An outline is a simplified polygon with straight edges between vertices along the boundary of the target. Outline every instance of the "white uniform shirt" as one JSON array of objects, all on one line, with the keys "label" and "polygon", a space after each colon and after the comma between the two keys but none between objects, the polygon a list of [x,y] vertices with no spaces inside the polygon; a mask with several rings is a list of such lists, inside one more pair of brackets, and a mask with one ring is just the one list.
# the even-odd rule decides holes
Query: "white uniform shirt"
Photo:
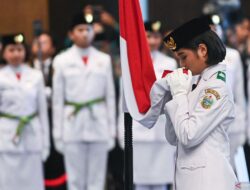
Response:
[{"label": "white uniform shirt", "polygon": [[[98,141],[102,141],[106,142],[115,136],[115,101],[111,59],[109,55],[103,53],[92,47],[87,50],[88,54],[88,61],[86,65],[83,63],[82,56],[86,56],[84,51],[76,46],[72,46],[72,47],[55,57],[54,61],[53,90],[53,135],[55,139],[60,139],[66,142],[74,142],[85,141],[89,142]],[[73,110],[73,106],[65,105],[65,101],[75,102],[79,103],[92,100],[97,98],[104,98],[106,101],[91,106],[91,109],[87,108],[81,109],[77,115],[70,118],[69,117]]]},{"label": "white uniform shirt", "polygon": [[48,124],[46,99],[45,94],[43,78],[41,72],[33,69],[25,65],[21,65],[18,71],[22,75],[20,80],[17,79],[16,74],[12,66],[7,65],[0,70],[0,112],[17,116],[27,116],[32,114],[37,113],[36,117],[32,119],[30,123],[26,125],[22,134],[20,143],[17,147],[12,141],[12,140],[15,135],[16,131],[19,121],[14,119],[4,118],[6,117],[0,117],[0,151],[11,151],[15,152],[36,151],[34,152],[41,151],[44,149],[49,148],[50,144],[49,139],[49,131]]},{"label": "white uniform shirt", "polygon": [[191,92],[187,95],[181,95],[168,102],[165,107],[166,117],[170,119],[173,125],[172,127],[166,126],[166,137],[170,143],[177,146],[176,174],[175,179],[176,190],[233,190],[237,180],[229,162],[230,151],[229,146],[229,141],[227,133],[229,127],[234,118],[234,107],[232,95],[226,84],[223,80],[226,69],[225,65],[219,64],[220,65],[211,66],[202,73],[201,78],[196,89]]}]

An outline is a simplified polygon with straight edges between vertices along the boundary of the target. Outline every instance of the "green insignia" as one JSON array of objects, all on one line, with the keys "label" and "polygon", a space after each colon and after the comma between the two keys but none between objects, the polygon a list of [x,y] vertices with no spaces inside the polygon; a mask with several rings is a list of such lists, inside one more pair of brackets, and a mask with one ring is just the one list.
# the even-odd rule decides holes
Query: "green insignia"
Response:
[{"label": "green insignia", "polygon": [[226,76],[225,72],[219,71],[217,74],[217,79],[219,79],[225,82],[226,80]]}]

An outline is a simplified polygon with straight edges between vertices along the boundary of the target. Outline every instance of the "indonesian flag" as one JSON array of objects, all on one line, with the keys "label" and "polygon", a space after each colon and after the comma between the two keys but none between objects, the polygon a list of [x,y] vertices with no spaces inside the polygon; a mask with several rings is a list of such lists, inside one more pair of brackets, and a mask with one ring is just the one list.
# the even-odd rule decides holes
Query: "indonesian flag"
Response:
[{"label": "indonesian flag", "polygon": [[126,108],[133,118],[140,120],[150,108],[151,106],[150,92],[153,85],[156,80],[156,78],[148,45],[141,12],[139,2],[138,0],[119,0],[120,29],[120,46],[121,56],[122,78],[123,90]]}]

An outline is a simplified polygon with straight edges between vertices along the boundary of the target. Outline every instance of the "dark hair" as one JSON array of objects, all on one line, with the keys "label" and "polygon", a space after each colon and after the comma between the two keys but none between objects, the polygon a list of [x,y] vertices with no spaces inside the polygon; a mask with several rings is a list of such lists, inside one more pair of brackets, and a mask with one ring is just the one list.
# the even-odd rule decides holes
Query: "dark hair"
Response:
[{"label": "dark hair", "polygon": [[198,36],[189,42],[187,45],[183,46],[183,48],[185,48],[193,50],[197,50],[199,45],[200,44],[204,44],[207,46],[208,54],[208,58],[206,62],[209,65],[215,65],[223,61],[225,57],[226,53],[226,49],[222,41],[215,32],[214,32],[210,30]]}]

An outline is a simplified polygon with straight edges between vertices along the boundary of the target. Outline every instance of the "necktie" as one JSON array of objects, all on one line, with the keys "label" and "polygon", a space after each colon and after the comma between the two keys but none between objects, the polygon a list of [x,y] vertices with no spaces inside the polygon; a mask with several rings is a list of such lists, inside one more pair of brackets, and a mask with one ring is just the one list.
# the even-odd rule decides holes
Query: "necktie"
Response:
[{"label": "necktie", "polygon": [[201,77],[202,76],[199,76],[196,83],[192,85],[192,91],[196,88],[200,81]]},{"label": "necktie", "polygon": [[87,65],[88,61],[88,56],[83,56],[82,59],[84,64]]},{"label": "necktie", "polygon": [[192,92],[197,86],[197,84],[193,84],[192,87]]},{"label": "necktie", "polygon": [[21,73],[16,73],[16,76],[19,81],[21,78]]}]

